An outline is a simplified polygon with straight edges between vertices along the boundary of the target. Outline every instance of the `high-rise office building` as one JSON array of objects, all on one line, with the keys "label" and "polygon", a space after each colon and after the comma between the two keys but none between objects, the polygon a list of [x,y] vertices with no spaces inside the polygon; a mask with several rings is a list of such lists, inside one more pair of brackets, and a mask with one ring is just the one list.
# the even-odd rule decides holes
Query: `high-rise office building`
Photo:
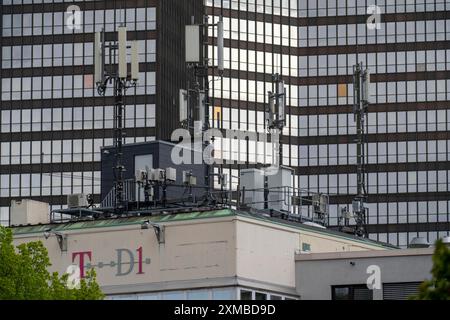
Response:
[{"label": "high-rise office building", "polygon": [[30,198],[47,202],[55,209],[66,203],[66,195],[74,193],[94,194],[95,203],[100,203],[100,146],[113,145],[114,125],[114,100],[112,88],[108,89],[104,98],[97,93],[93,77],[94,32],[105,30],[107,41],[115,40],[118,25],[124,23],[128,29],[128,40],[138,40],[140,67],[140,78],[136,88],[127,90],[125,114],[125,124],[126,142],[131,143],[167,137],[176,120],[173,116],[177,109],[173,98],[186,81],[184,70],[184,26],[191,22],[191,16],[202,17],[203,9],[202,1],[153,0],[71,1],[53,0],[4,0],[0,6],[1,31],[0,46],[1,63],[0,144],[0,223],[8,224],[10,202],[15,199]]},{"label": "high-rise office building", "polygon": [[[299,0],[206,0],[206,10],[212,23],[223,17],[225,33],[225,68],[222,78],[215,69],[210,75],[212,126],[251,132],[265,132],[264,111],[268,102],[267,92],[272,90],[272,74],[279,73],[287,84],[287,122],[282,135],[282,163],[295,169],[294,187],[330,194],[330,226],[337,226],[340,207],[349,207],[356,192],[356,131],[353,113],[353,66],[361,61],[370,69],[372,82],[367,127],[368,230],[371,238],[403,246],[418,235],[433,240],[447,234],[450,229],[450,160],[450,1]],[[104,28],[109,36],[122,21],[127,23],[130,38],[140,41],[141,80],[137,88],[128,92],[125,124],[128,142],[170,138],[170,134],[178,125],[176,117],[178,88],[187,88],[184,60],[183,25],[191,23],[192,15],[199,24],[203,10],[201,0],[190,3],[178,0],[81,1],[5,0],[0,8],[2,30],[1,45],[1,79],[0,220],[7,223],[9,200],[31,197],[50,202],[54,206],[64,204],[68,193],[94,193],[99,203],[99,146],[113,144],[113,96],[103,98],[96,94],[93,82],[93,32]],[[247,162],[223,166],[235,185],[239,169],[258,163],[270,163],[273,151],[265,142],[215,139],[221,150],[217,157]],[[72,4],[80,6],[82,17],[81,27],[68,25],[66,12]],[[211,27],[209,55],[214,65],[217,58],[216,31]],[[304,206],[302,214],[311,209]]]},{"label": "high-rise office building", "polygon": [[[282,136],[283,164],[295,168],[294,186],[330,195],[330,209],[329,226],[337,226],[340,207],[350,207],[357,190],[356,147],[356,130],[353,112],[353,66],[362,61],[371,71],[371,104],[368,109],[367,138],[368,229],[371,238],[405,247],[414,237],[422,236],[431,241],[448,234],[450,205],[450,169],[449,162],[450,140],[450,1],[298,0],[207,0],[207,10],[213,22],[223,16],[225,35],[225,71],[222,79],[211,76],[215,119],[222,127],[259,132],[265,131],[264,111],[268,101],[268,91],[272,91],[272,74],[279,73],[286,82],[288,112],[287,123]],[[239,143],[224,140],[221,155],[228,159],[265,163],[272,156],[263,143],[243,140]],[[243,165],[224,166],[235,176]],[[211,55],[214,55],[216,35],[211,33]],[[306,206],[302,213],[309,212]]]}]

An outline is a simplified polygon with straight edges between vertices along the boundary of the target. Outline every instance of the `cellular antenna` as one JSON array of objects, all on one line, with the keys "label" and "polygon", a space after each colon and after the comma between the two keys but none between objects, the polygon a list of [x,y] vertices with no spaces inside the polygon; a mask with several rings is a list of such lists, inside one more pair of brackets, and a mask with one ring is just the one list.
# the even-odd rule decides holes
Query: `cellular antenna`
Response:
[{"label": "cellular antenna", "polygon": [[367,200],[366,179],[365,165],[366,159],[365,151],[366,147],[366,143],[365,122],[370,102],[370,74],[369,70],[363,68],[363,64],[362,62],[354,66],[354,75],[353,79],[354,85],[354,106],[353,111],[357,129],[357,194],[354,199],[352,204],[354,217],[356,222],[356,228],[355,233],[359,236],[368,236],[366,228],[367,212],[366,204]]},{"label": "cellular antenna", "polygon": [[135,82],[137,82],[139,79],[139,62],[138,45],[137,41],[133,41],[131,47],[131,79]]},{"label": "cellular antenna", "polygon": [[[118,40],[106,43],[103,31],[95,34],[94,39],[95,81],[99,95],[105,96],[107,84],[112,82],[113,86],[115,102],[114,121],[114,141],[116,160],[114,171],[114,211],[118,214],[125,212],[128,206],[124,198],[124,179],[123,174],[125,170],[122,159],[123,155],[122,147],[124,143],[125,136],[123,131],[124,125],[124,97],[128,88],[135,87],[139,77],[138,45],[134,41],[131,46],[127,46],[127,28],[121,25],[118,29]],[[131,72],[128,74],[127,51],[131,47]],[[105,68],[105,54],[108,50],[110,67]],[[118,59],[118,64],[115,63]]]},{"label": "cellular antenna", "polygon": [[[203,135],[210,129],[209,116],[210,101],[209,96],[209,81],[210,59],[208,55],[208,38],[209,28],[217,27],[218,65],[213,67],[218,70],[219,75],[223,75],[224,65],[224,29],[222,16],[216,24],[210,24],[208,15],[204,15],[202,24],[194,24],[194,19],[192,19],[192,25],[185,25],[185,59],[188,69],[193,71],[194,81],[192,88],[180,91],[179,105],[180,111],[180,122],[187,125],[187,129],[194,129],[194,134],[199,132]],[[210,158],[205,165],[205,203],[209,204],[216,203],[211,191],[211,171]],[[198,114],[198,119],[194,118],[189,102],[192,99],[196,99],[197,103],[193,104],[197,106]],[[204,141],[202,149],[207,151],[210,147],[210,141]]]},{"label": "cellular antenna", "polygon": [[223,74],[224,68],[224,34],[223,19],[221,16],[218,23],[217,24],[217,32],[218,56],[218,69],[220,74]]},{"label": "cellular antenna", "polygon": [[126,79],[128,74],[127,69],[127,28],[122,26],[118,28],[118,58],[119,62],[118,66],[119,70],[119,78],[124,79]]}]

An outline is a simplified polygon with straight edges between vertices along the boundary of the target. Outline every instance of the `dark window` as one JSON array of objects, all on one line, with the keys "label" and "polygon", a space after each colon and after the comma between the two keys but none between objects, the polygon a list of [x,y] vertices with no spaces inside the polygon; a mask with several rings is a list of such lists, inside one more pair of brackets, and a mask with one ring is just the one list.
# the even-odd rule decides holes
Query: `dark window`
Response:
[{"label": "dark window", "polygon": [[255,295],[255,300],[267,300],[267,295],[263,293],[256,292]]},{"label": "dark window", "polygon": [[311,245],[308,243],[302,243],[302,251],[307,252],[311,251]]},{"label": "dark window", "polygon": [[251,291],[241,290],[240,293],[240,300],[252,300],[252,293]]},{"label": "dark window", "polygon": [[410,282],[408,283],[387,283],[383,284],[383,300],[408,300],[412,296],[419,294],[419,288],[422,282]]},{"label": "dark window", "polygon": [[373,291],[369,289],[364,285],[349,285],[345,286],[332,286],[332,299],[335,300],[373,300]]}]

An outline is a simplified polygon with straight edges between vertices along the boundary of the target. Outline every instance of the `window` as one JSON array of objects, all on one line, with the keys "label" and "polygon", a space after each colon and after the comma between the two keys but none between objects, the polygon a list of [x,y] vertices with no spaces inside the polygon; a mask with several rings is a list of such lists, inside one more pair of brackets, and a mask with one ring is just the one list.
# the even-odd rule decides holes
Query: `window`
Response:
[{"label": "window", "polygon": [[255,292],[255,300],[267,300],[267,294],[258,292]]},{"label": "window", "polygon": [[252,291],[242,290],[240,290],[240,300],[252,300]]},{"label": "window", "polygon": [[410,297],[418,294],[421,282],[410,282],[408,283],[383,283],[383,300],[406,300]]},{"label": "window", "polygon": [[215,300],[230,300],[235,299],[235,290],[231,288],[229,289],[213,289],[212,292],[212,299]]},{"label": "window", "polygon": [[305,252],[310,252],[311,250],[311,245],[308,243],[302,243],[302,251]]},{"label": "window", "polygon": [[349,285],[345,286],[332,286],[332,300],[373,300],[373,290],[368,289],[366,285]]},{"label": "window", "polygon": [[188,291],[187,294],[187,299],[190,300],[208,300],[209,298],[209,292],[206,290],[194,290],[192,291]]}]

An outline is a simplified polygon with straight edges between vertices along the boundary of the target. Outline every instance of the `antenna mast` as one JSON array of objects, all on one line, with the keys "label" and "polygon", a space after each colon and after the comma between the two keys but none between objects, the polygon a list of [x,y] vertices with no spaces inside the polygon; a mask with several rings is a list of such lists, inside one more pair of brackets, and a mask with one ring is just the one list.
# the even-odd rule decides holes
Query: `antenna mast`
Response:
[{"label": "antenna mast", "polygon": [[[270,91],[268,93],[268,97],[269,103],[266,107],[265,118],[269,132],[273,135],[271,137],[272,145],[276,137],[276,133],[278,133],[278,153],[278,163],[275,159],[275,165],[282,166],[283,152],[281,141],[282,131],[286,124],[286,91],[285,84],[280,74],[277,73],[272,75],[273,84],[274,88],[274,92]],[[264,178],[264,208],[269,210],[269,202],[268,198],[269,194],[267,174]],[[272,155],[276,160],[276,153]]]},{"label": "antenna mast", "polygon": [[[95,34],[94,52],[95,58],[95,81],[99,95],[104,96],[107,88],[108,83],[113,85],[115,101],[114,120],[114,141],[116,161],[114,169],[114,186],[115,194],[114,209],[117,214],[122,214],[127,205],[124,196],[124,180],[123,173],[125,170],[123,163],[123,145],[125,135],[123,131],[124,98],[127,88],[135,87],[139,77],[139,67],[137,42],[133,41],[131,46],[127,46],[127,28],[121,25],[118,29],[118,41],[112,41],[106,44],[104,31]],[[127,53],[127,48],[131,48],[131,73],[128,72]],[[105,64],[106,51],[108,50],[109,60],[110,65],[106,69]]]},{"label": "antenna mast", "polygon": [[367,237],[366,222],[367,224],[367,209],[365,205],[367,201],[366,178],[365,165],[366,157],[365,153],[366,147],[366,141],[365,122],[367,115],[368,107],[370,103],[370,75],[369,70],[363,68],[363,64],[362,62],[354,66],[354,75],[353,79],[354,89],[354,106],[353,110],[357,131],[357,194],[352,202],[354,216],[356,223],[356,228],[355,233],[359,236],[363,236]]},{"label": "antenna mast", "polygon": [[[224,65],[224,36],[223,21],[221,16],[216,24],[210,24],[208,15],[204,15],[203,20],[201,24],[194,24],[194,18],[191,25],[187,25],[185,31],[186,58],[186,62],[193,71],[195,82],[194,89],[180,90],[180,100],[179,104],[180,110],[180,122],[186,124],[188,129],[191,129],[191,124],[194,123],[194,135],[201,131],[203,141],[202,146],[202,152],[209,148],[210,142],[205,139],[206,132],[210,129],[209,118],[209,108],[210,104],[209,93],[209,71],[211,68],[217,68],[219,75],[223,75]],[[214,67],[209,66],[210,59],[208,55],[208,35],[209,29],[217,27],[218,65]],[[205,201],[209,204],[215,201],[211,191],[211,159],[205,159],[205,174],[204,178],[206,190],[205,197]],[[194,121],[194,114],[190,102],[192,95],[198,100],[198,122]],[[196,127],[199,123],[201,127]]]}]

